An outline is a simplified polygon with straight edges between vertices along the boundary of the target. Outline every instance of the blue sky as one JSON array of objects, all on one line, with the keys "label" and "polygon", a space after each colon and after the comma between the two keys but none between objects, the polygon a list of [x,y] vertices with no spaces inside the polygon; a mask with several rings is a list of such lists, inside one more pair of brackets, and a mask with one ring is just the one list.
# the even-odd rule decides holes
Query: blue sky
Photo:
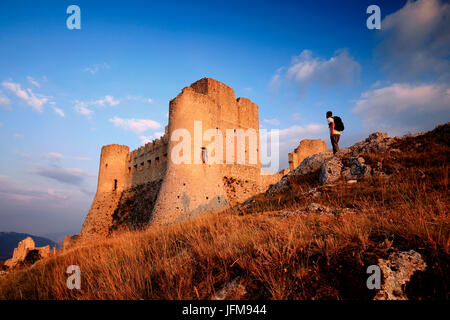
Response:
[{"label": "blue sky", "polygon": [[[237,96],[247,97],[259,105],[261,128],[280,129],[281,168],[287,167],[287,155],[303,138],[322,138],[329,142],[324,114],[329,109],[342,117],[346,126],[341,145],[347,146],[366,137],[371,131],[386,131],[392,135],[427,130],[450,119],[449,52],[449,3],[437,0],[397,1],[208,1],[1,1],[0,6],[0,144],[2,152],[0,159],[0,230],[43,234],[57,232],[78,233],[95,193],[100,149],[102,145],[114,143],[129,145],[131,150],[160,135],[167,123],[168,102],[186,86],[203,77],[214,78],[232,87]],[[381,9],[381,30],[369,30],[366,26],[366,7],[376,3]],[[71,3],[81,7],[81,30],[68,30],[66,9]]]}]

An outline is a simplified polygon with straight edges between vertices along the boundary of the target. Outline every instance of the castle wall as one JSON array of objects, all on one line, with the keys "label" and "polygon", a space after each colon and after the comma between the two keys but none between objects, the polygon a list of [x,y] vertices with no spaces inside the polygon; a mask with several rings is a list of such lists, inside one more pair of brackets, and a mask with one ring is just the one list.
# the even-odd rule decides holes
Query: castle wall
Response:
[{"label": "castle wall", "polygon": [[145,145],[129,153],[126,162],[126,189],[145,183],[162,179],[164,176],[166,171],[168,160],[168,136],[166,133],[164,136]]},{"label": "castle wall", "polygon": [[298,147],[292,152],[288,154],[289,166],[289,170],[293,170],[299,166],[304,159],[312,155],[317,153],[326,152],[326,144],[324,140],[318,139],[306,139],[301,141]]}]

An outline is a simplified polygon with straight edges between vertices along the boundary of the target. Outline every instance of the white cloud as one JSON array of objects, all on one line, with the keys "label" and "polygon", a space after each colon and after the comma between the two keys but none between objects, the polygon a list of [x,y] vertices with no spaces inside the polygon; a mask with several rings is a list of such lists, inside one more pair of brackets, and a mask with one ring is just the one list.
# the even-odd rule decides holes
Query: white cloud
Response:
[{"label": "white cloud", "polygon": [[137,96],[129,95],[125,98],[128,100],[134,101],[138,101],[148,103],[153,103],[153,99],[151,98],[146,98],[141,96]]},{"label": "white cloud", "polygon": [[406,83],[395,83],[388,86],[369,90],[362,93],[360,97],[356,102],[352,111],[357,114],[363,119],[367,131],[380,130],[388,131],[392,134],[399,134],[409,131],[414,132],[431,129],[436,125],[450,120],[450,87],[442,84],[431,84],[413,85]]},{"label": "white cloud", "polygon": [[27,76],[27,80],[36,87],[40,88],[40,84],[32,77],[31,76]]},{"label": "white cloud", "polygon": [[40,113],[43,112],[43,108],[44,104],[48,102],[48,98],[42,95],[35,95],[30,88],[26,90],[22,89],[20,84],[12,82],[6,81],[1,82],[4,87],[14,93],[17,97],[25,102],[32,107],[35,111]]},{"label": "white cloud", "polygon": [[109,95],[107,95],[102,99],[96,100],[96,101],[92,103],[103,107],[103,106],[107,105],[112,106],[118,105],[120,102],[119,100],[115,100],[113,96]]},{"label": "white cloud", "polygon": [[101,70],[110,69],[110,66],[106,63],[102,63],[104,64],[94,64],[89,67],[86,67],[84,70],[84,72],[88,72],[94,75],[99,71]]},{"label": "white cloud", "polygon": [[162,137],[166,133],[162,132],[155,132],[154,135],[145,136],[143,135],[139,136],[140,142],[141,140],[141,145],[144,145],[156,139],[158,139]]},{"label": "white cloud", "polygon": [[450,64],[449,60],[450,36],[450,4],[441,2],[440,0],[419,0],[415,1],[409,1],[399,10],[385,17],[381,24],[380,34],[383,39],[376,51],[376,56],[383,64],[384,70],[397,79],[406,79],[411,76],[422,75],[428,76],[432,75],[447,81],[450,80]]},{"label": "white cloud", "polygon": [[94,112],[87,107],[88,106],[86,102],[80,101],[76,100],[78,101],[75,101],[75,104],[73,108],[75,112],[79,114],[84,116],[89,119],[93,116],[92,115]]},{"label": "white cloud", "polygon": [[297,56],[292,58],[291,65],[285,70],[284,66],[278,69],[272,78],[269,84],[269,88],[272,93],[278,92],[284,80],[288,81],[294,81],[298,90],[299,96],[302,97],[312,85],[316,85],[323,89],[327,89],[334,87],[350,84],[358,80],[361,68],[359,63],[354,60],[345,49],[339,49],[333,56],[328,59],[324,59],[319,57],[314,57],[312,51],[308,50],[304,50]]},{"label": "white cloud", "polygon": [[269,84],[269,90],[273,93],[277,93],[281,86],[282,82],[282,73],[284,69],[284,67],[280,67],[276,72],[272,78]]},{"label": "white cloud", "polygon": [[326,124],[311,123],[311,124],[291,126],[283,129],[278,130],[278,133],[270,131],[264,132],[262,130],[260,138],[262,142],[267,141],[268,149],[271,149],[272,139],[273,136],[278,134],[279,142],[278,149],[275,150],[275,154],[271,154],[270,158],[274,157],[279,159],[280,168],[277,169],[277,171],[282,168],[286,168],[288,165],[288,153],[293,151],[298,146],[300,141],[304,139],[326,139],[328,136],[328,128]]},{"label": "white cloud", "polygon": [[359,77],[361,66],[349,54],[347,50],[339,50],[328,60],[317,57],[313,57],[313,53],[309,50],[303,50],[299,56],[293,58],[291,64],[288,69],[286,74],[287,80],[294,79],[301,94],[313,84],[317,84],[324,89],[335,86],[351,83],[360,78]]},{"label": "white cloud", "polygon": [[61,117],[65,117],[65,114],[63,110],[57,107],[53,107],[54,112]]},{"label": "white cloud", "polygon": [[273,126],[279,126],[280,124],[279,120],[278,120],[275,118],[271,119],[264,119],[263,122]]},{"label": "white cloud", "polygon": [[61,160],[65,157],[60,153],[55,152],[51,152],[47,154],[44,157],[48,159],[55,160]]},{"label": "white cloud", "polygon": [[140,142],[141,140],[141,145],[144,145],[150,142],[154,139],[152,135],[148,136],[142,136],[144,135],[140,136],[139,135]]},{"label": "white cloud", "polygon": [[23,135],[16,133],[12,135],[14,136],[13,137],[16,139],[22,139],[25,137]]},{"label": "white cloud", "polygon": [[287,139],[292,137],[304,139],[303,137],[312,137],[316,135],[324,132],[327,130],[327,126],[324,124],[319,124],[311,123],[313,124],[303,125],[297,125],[293,126],[283,129],[279,130],[279,134],[280,140]]},{"label": "white cloud", "polygon": [[53,198],[58,199],[64,200],[68,198],[69,197],[65,194],[59,191],[55,191],[54,189],[48,189],[47,192],[48,195]]},{"label": "white cloud", "polygon": [[10,101],[7,97],[1,96],[0,97],[0,106],[2,106],[6,108],[10,108]]},{"label": "white cloud", "polygon": [[147,119],[124,119],[116,116],[108,121],[112,122],[116,127],[120,127],[126,130],[129,130],[137,134],[139,134],[147,130],[152,129],[157,129],[161,127],[161,125],[157,122],[153,120]]},{"label": "white cloud", "polygon": [[92,159],[88,157],[80,157],[79,156],[75,157],[76,160],[83,161],[91,161]]},{"label": "white cloud", "polygon": [[94,111],[89,108],[95,106],[104,107],[109,105],[110,106],[114,106],[119,105],[120,101],[116,99],[111,95],[105,95],[105,97],[104,98],[93,101],[84,101],[76,100],[73,108],[75,111],[77,113],[87,117],[89,119],[91,118],[94,112]]}]

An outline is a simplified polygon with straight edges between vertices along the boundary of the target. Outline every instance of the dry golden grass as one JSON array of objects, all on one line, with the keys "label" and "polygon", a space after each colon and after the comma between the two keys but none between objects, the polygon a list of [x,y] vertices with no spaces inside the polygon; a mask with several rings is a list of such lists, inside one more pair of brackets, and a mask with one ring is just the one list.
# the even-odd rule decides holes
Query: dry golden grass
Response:
[{"label": "dry golden grass", "polygon": [[[447,299],[450,284],[448,275],[450,234],[448,187],[448,144],[435,144],[432,149],[415,150],[410,148],[411,143],[398,142],[402,153],[393,156],[389,153],[365,156],[368,162],[383,161],[383,166],[391,168],[391,179],[371,179],[354,184],[325,189],[318,198],[299,194],[314,185],[313,179],[298,179],[291,184],[291,190],[271,198],[263,194],[255,198],[254,206],[245,210],[237,209],[221,214],[201,214],[182,223],[155,227],[139,232],[122,232],[108,239],[83,244],[0,279],[0,298],[5,299],[211,299],[226,284],[237,278],[243,288],[230,293],[227,298],[236,299],[371,299],[375,293],[366,288],[366,266],[377,263],[377,259],[387,257],[392,246],[399,250],[415,250],[421,253],[428,265],[427,271],[416,273],[405,289],[411,299]],[[352,208],[357,213],[345,213],[337,209],[337,215],[301,214],[303,208],[312,201],[321,203],[334,208]],[[80,266],[82,275],[81,290],[67,290],[65,269],[72,264]],[[286,216],[281,212],[288,209],[299,212]],[[278,210],[280,214],[267,214]]]}]

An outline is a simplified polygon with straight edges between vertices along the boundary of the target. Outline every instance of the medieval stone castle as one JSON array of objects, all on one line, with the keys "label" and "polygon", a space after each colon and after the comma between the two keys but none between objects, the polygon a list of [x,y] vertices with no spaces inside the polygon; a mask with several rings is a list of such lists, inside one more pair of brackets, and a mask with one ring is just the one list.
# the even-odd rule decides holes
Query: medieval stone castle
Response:
[{"label": "medieval stone castle", "polygon": [[[162,137],[130,152],[129,147],[115,144],[103,146],[101,152],[97,191],[91,207],[83,225],[80,236],[84,238],[100,235],[107,235],[120,224],[126,224],[130,229],[146,225],[170,223],[192,215],[200,211],[222,210],[265,190],[272,184],[280,180],[282,174],[268,174],[261,169],[258,106],[247,98],[236,98],[233,89],[218,81],[208,78],[203,78],[184,88],[178,96],[169,102],[169,120]],[[179,146],[181,140],[179,133],[186,133],[188,137],[203,136],[212,129],[218,133],[242,131],[255,133],[253,141],[251,136],[244,138],[243,154],[240,159],[234,156],[240,152],[235,144],[232,149],[227,147],[239,137],[227,134],[224,143],[216,144],[214,152],[204,138],[199,141],[182,141],[187,148],[180,153]],[[325,142],[312,142],[313,150],[301,152],[297,148],[289,159],[293,166],[298,164],[299,158],[325,150]],[[178,161],[173,157],[182,158],[190,153],[194,161]],[[222,154],[226,162],[211,161],[217,154]]]}]

